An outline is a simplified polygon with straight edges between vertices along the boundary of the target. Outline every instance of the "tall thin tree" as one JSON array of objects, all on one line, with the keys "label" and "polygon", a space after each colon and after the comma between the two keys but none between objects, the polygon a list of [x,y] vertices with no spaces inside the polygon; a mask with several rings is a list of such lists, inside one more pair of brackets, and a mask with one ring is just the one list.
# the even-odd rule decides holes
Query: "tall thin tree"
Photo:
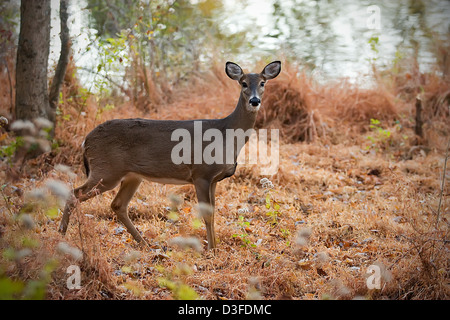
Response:
[{"label": "tall thin tree", "polygon": [[56,109],[58,105],[59,97],[59,93],[60,93],[69,60],[71,44],[70,46],[70,37],[68,25],[68,0],[60,0],[60,20],[61,30],[60,34],[61,46],[61,51],[59,59],[51,86],[49,96],[50,108],[48,116],[48,119],[54,123],[55,123]]},{"label": "tall thin tree", "polygon": [[48,91],[48,81],[47,77],[50,37],[50,29],[51,9],[50,0],[21,0],[21,11],[19,40],[17,52],[16,71],[16,100],[15,107],[16,119],[31,120],[38,117],[49,119],[48,115],[50,110]]}]

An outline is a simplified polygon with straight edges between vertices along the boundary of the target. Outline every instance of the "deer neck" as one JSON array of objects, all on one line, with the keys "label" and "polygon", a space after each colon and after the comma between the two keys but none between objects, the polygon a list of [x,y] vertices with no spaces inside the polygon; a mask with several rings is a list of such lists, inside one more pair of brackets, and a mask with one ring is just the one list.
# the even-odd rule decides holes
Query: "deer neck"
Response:
[{"label": "deer neck", "polygon": [[243,97],[241,93],[239,100],[235,109],[226,119],[228,120],[227,129],[241,129],[245,131],[254,127],[256,120],[257,112],[249,112],[246,107],[247,101]]}]

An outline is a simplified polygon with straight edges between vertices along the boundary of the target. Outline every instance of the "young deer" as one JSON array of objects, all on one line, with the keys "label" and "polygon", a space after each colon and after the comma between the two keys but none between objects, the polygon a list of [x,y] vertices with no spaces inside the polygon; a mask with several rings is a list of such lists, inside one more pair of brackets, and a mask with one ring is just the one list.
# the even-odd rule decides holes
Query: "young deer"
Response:
[{"label": "young deer", "polygon": [[[145,242],[143,238],[128,217],[127,207],[132,197],[143,179],[166,184],[191,184],[195,186],[198,202],[210,206],[211,211],[203,215],[207,232],[208,249],[215,248],[214,216],[215,192],[217,182],[233,175],[236,169],[236,161],[241,149],[248,139],[247,135],[243,143],[236,143],[233,138],[233,162],[217,163],[194,162],[175,164],[172,155],[177,142],[173,140],[173,132],[178,129],[182,129],[194,136],[196,128],[200,122],[202,132],[211,129],[219,130],[224,137],[229,129],[246,131],[253,128],[263,95],[265,82],[278,76],[281,70],[281,61],[274,61],[266,66],[261,73],[252,73],[244,74],[242,69],[235,63],[227,62],[225,70],[230,78],[239,82],[241,89],[239,100],[235,109],[230,115],[222,119],[214,119],[179,121],[163,120],[132,119],[110,120],[98,126],[88,134],[83,144],[84,154],[84,163],[88,179],[83,185],[73,190],[73,196],[67,202],[59,229],[64,235],[68,226],[70,215],[78,201],[83,202],[99,194],[114,188],[120,183],[120,188],[111,205],[112,209],[137,242]],[[194,144],[191,150],[203,152],[206,146],[202,140],[200,151]],[[223,154],[230,152],[223,143]],[[196,155],[191,155],[193,161]]]}]

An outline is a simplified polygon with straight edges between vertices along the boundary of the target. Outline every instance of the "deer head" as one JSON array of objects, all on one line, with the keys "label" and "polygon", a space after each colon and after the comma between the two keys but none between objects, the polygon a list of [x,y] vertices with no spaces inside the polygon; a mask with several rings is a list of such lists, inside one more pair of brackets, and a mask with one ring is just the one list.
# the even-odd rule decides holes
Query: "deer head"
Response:
[{"label": "deer head", "polygon": [[246,110],[249,112],[257,112],[261,106],[261,102],[264,92],[266,81],[277,77],[281,70],[281,61],[274,61],[266,66],[261,73],[251,73],[245,74],[240,66],[232,62],[227,62],[225,70],[228,76],[232,79],[238,81],[241,86],[241,99],[244,99]]}]

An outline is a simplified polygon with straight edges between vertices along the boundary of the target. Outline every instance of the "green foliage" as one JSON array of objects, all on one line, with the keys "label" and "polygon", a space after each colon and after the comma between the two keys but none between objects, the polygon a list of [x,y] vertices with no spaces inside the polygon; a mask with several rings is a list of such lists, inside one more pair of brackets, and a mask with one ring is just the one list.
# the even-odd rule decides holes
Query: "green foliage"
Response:
[{"label": "green foliage", "polygon": [[372,55],[370,56],[369,57],[367,60],[372,66],[373,71],[375,72],[375,64],[377,61],[379,57],[379,49],[380,45],[379,41],[379,37],[376,33],[375,35],[373,35],[369,38],[368,43],[370,47]]},{"label": "green foliage", "polygon": [[251,224],[247,221],[245,221],[243,216],[239,216],[238,220],[236,223],[239,228],[240,232],[232,235],[233,238],[240,238],[242,242],[242,246],[245,247],[256,247],[256,245],[252,243],[249,237],[247,230]]},{"label": "green foliage", "polygon": [[100,120],[103,113],[109,111],[109,110],[113,110],[115,108],[114,105],[108,104],[107,103],[104,107],[100,107],[97,111],[96,118],[98,120]]},{"label": "green foliage", "polygon": [[188,285],[184,282],[183,277],[192,273],[191,268],[183,264],[175,267],[172,271],[168,271],[168,270],[161,266],[156,266],[157,270],[163,274],[164,276],[157,279],[160,287],[164,287],[168,289],[172,292],[174,299],[179,300],[194,300],[198,299],[198,295],[195,290]]},{"label": "green foliage", "polygon": [[14,299],[27,300],[40,300],[45,298],[47,285],[51,280],[51,273],[55,270],[58,265],[58,260],[54,258],[48,259],[40,269],[36,278],[22,278],[18,276],[12,277],[7,274],[5,270],[11,270],[15,269],[20,270],[22,267],[23,259],[33,254],[33,250],[39,247],[39,242],[28,233],[27,226],[19,216],[16,220],[23,225],[16,233],[13,237],[13,241],[18,240],[17,244],[11,243],[2,250],[2,262],[0,265],[0,300],[10,300]]},{"label": "green foliage", "polygon": [[271,195],[269,191],[266,195],[265,202],[266,209],[270,209],[269,210],[266,214],[269,218],[268,224],[269,223],[272,227],[277,226],[280,213],[280,205],[275,201],[271,198]]},{"label": "green foliage", "polygon": [[[20,2],[12,0],[4,0],[0,2],[0,10],[1,14],[0,23],[0,50],[4,52],[2,52],[2,57],[8,49],[14,48],[15,44],[15,39],[17,36],[20,12]],[[9,51],[12,53],[15,51],[11,50]]]},{"label": "green foliage", "polygon": [[[188,0],[168,1],[160,0],[152,1],[130,0],[123,0],[87,0],[91,19],[89,23],[91,28],[87,30],[93,43],[99,51],[94,71],[89,71],[96,74],[94,86],[97,92],[102,93],[105,97],[112,93],[110,89],[112,83],[136,103],[140,97],[146,97],[146,103],[155,103],[155,90],[159,96],[168,83],[177,83],[181,80],[185,80],[192,74],[198,73],[200,59],[210,56],[217,52],[217,48],[222,48],[229,52],[237,50],[243,44],[242,36],[236,35],[228,36],[222,32],[216,12],[222,8],[222,1],[206,0],[195,3]],[[151,81],[162,87],[153,88]],[[92,35],[91,29],[97,30],[96,34]],[[92,49],[88,46],[87,51]]]},{"label": "green foliage", "polygon": [[47,221],[56,218],[60,213],[59,208],[65,201],[69,189],[62,183],[54,180],[47,180],[46,188],[35,189],[25,196],[27,200],[18,212],[15,212],[4,191],[8,184],[2,185],[0,189],[2,195],[8,211],[6,218],[8,222],[8,233],[3,234],[1,239],[0,280],[0,300],[9,299],[39,300],[45,298],[47,290],[47,286],[51,280],[51,274],[58,267],[59,263],[58,259],[52,257],[41,260],[39,269],[31,271],[25,269],[26,267],[24,263],[25,259],[31,259],[40,255],[39,251],[41,244],[36,237],[35,227],[39,220],[43,218]]},{"label": "green foliage", "polygon": [[[378,55],[379,51],[379,37],[376,35],[375,35],[371,37],[368,42],[370,46],[372,52],[373,52]],[[375,58],[374,58],[375,60],[377,59]]]},{"label": "green foliage", "polygon": [[404,58],[404,54],[400,51],[398,49],[395,53],[395,57],[392,64],[392,68],[389,70],[393,73],[391,74],[397,75],[400,73],[401,63]]},{"label": "green foliage", "polygon": [[369,136],[367,136],[367,139],[372,143],[365,148],[368,150],[372,148],[376,150],[377,152],[380,148],[384,148],[384,149],[388,148],[392,141],[391,140],[391,132],[388,130],[383,128],[380,121],[376,119],[370,119],[370,123],[369,127],[371,130],[373,134]]},{"label": "green foliage", "polygon": [[0,158],[6,158],[9,165],[12,166],[12,161],[16,152],[16,150],[24,145],[24,141],[22,136],[17,136],[10,144],[3,146],[1,146],[0,151]]}]

